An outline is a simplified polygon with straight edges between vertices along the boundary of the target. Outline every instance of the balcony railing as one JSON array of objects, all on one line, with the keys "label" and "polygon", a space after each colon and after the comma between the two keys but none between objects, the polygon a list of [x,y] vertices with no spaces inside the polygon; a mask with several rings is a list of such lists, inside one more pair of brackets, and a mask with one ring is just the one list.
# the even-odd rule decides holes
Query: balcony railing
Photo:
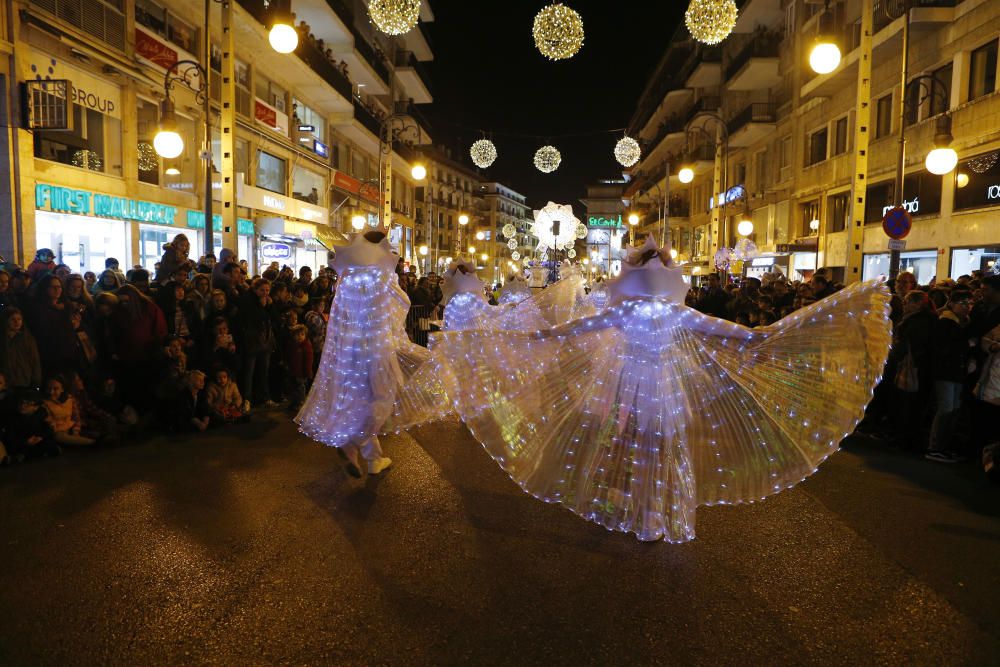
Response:
[{"label": "balcony railing", "polygon": [[664,139],[668,134],[684,132],[684,124],[679,117],[674,116],[663,121],[659,127],[656,136],[644,148],[643,152],[647,154],[656,148]]},{"label": "balcony railing", "polygon": [[377,137],[381,135],[381,123],[369,109],[356,97],[352,97],[355,113],[355,119],[357,120]]},{"label": "balcony railing", "polygon": [[[903,15],[904,11],[904,0],[874,0],[874,31],[878,32]],[[914,9],[936,7],[954,7],[964,0],[910,0],[911,5]]]},{"label": "balcony railing", "polygon": [[695,117],[704,112],[708,112],[717,113],[721,103],[720,97],[715,96],[705,96],[694,103],[686,115],[683,122],[684,126],[689,125],[691,121],[695,119]]},{"label": "balcony railing", "polygon": [[384,58],[372,47],[364,36],[354,28],[352,23],[351,29],[355,39],[354,47],[382,80],[386,83],[390,82],[390,75],[389,68]]},{"label": "balcony railing", "polygon": [[427,70],[420,61],[418,61],[411,51],[398,51],[396,55],[395,64],[396,68],[406,67],[414,69],[420,77],[428,91],[433,95],[433,88],[429,74]]},{"label": "balcony railing", "polygon": [[731,136],[749,123],[772,123],[776,122],[776,111],[777,105],[774,103],[752,103],[732,118],[726,125]]},{"label": "balcony railing", "polygon": [[683,83],[687,80],[698,66],[703,63],[721,63],[722,55],[721,49],[717,47],[700,46],[693,51],[679,71],[676,80]]},{"label": "balcony railing", "polygon": [[730,60],[725,73],[726,80],[730,79],[748,62],[753,58],[778,58],[781,42],[781,35],[773,33],[766,33],[754,37],[735,57]]}]

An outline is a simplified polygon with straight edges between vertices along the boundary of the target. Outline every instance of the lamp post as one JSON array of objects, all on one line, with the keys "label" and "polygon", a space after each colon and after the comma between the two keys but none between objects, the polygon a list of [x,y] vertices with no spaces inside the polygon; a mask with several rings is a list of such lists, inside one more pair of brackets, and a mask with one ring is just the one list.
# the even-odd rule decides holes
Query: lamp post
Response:
[{"label": "lamp post", "polygon": [[[690,138],[700,133],[715,145],[715,158],[713,178],[714,202],[712,209],[712,224],[719,232],[716,249],[729,245],[728,216],[723,216],[723,208],[728,204],[724,200],[727,191],[728,159],[728,144],[729,138],[728,129],[725,122],[718,113],[705,110],[695,115],[693,120],[701,116],[716,123],[716,136],[714,137],[707,131],[703,124],[686,128],[686,144],[690,143]],[[678,175],[680,181],[690,183],[694,176],[693,168],[689,165],[683,165]]]},{"label": "lamp post", "polygon": [[[386,118],[380,126],[379,139],[379,172],[378,176],[380,197],[379,212],[379,226],[388,234],[388,222],[385,215],[386,209],[391,203],[391,192],[387,194],[386,189],[391,186],[391,166],[383,167],[383,161],[388,160],[392,150],[392,145],[401,133],[407,130],[416,130],[418,141],[421,135],[420,127],[407,115],[394,113]],[[423,181],[426,177],[426,169],[422,164],[418,163],[411,167],[411,177],[417,181]]]}]

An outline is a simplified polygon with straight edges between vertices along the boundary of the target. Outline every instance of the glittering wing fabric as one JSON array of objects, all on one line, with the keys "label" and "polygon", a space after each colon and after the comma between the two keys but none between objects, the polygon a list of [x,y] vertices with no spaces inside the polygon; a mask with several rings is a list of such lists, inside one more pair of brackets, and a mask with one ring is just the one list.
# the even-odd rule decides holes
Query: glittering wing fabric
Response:
[{"label": "glittering wing fabric", "polygon": [[397,394],[403,383],[417,375],[429,356],[426,351],[410,342],[405,333],[405,318],[409,303],[405,295],[396,285],[394,274],[378,267],[351,267],[342,276],[332,304],[326,339],[318,371],[309,394],[296,418],[300,431],[318,441],[331,446],[342,447],[351,443],[360,444],[385,429],[386,422],[395,415],[398,422],[408,423],[428,420],[447,403],[440,385],[433,386],[433,375],[428,375],[408,393],[405,403],[396,406]]},{"label": "glittering wing fabric", "polygon": [[575,319],[589,316],[595,313],[593,304],[586,296],[583,277],[575,273],[538,291],[527,301],[532,302],[548,323],[552,326],[557,326]]},{"label": "glittering wing fabric", "polygon": [[751,502],[791,486],[813,472],[860,419],[883,367],[889,344],[888,295],[880,284],[868,283],[852,287],[768,328],[750,330],[656,298],[632,300],[610,306],[604,313],[538,334],[478,332],[432,336],[433,353],[448,367],[449,396],[472,433],[520,486],[542,500],[561,503],[576,513],[609,529],[635,533],[641,539],[692,540],[697,504]]}]

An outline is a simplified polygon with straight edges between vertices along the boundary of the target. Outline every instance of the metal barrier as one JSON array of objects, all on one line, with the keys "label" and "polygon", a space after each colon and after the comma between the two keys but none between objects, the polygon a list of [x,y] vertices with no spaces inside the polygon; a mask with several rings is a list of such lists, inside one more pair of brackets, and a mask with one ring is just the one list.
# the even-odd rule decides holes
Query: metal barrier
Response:
[{"label": "metal barrier", "polygon": [[428,343],[428,334],[431,328],[430,324],[434,307],[432,306],[421,305],[417,306],[411,306],[408,312],[406,320],[406,330],[409,337],[416,344],[427,347]]}]

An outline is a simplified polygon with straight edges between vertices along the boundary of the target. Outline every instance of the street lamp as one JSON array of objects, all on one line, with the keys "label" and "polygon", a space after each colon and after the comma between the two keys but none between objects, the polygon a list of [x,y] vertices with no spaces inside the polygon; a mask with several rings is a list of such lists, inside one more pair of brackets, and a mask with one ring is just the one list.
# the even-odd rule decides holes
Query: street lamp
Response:
[{"label": "street lamp", "polygon": [[754,227],[752,221],[745,219],[739,222],[737,226],[737,233],[742,236],[747,237],[753,233]]},{"label": "street lamp", "polygon": [[481,241],[485,239],[485,233],[482,231],[478,231],[475,236],[476,239]]},{"label": "street lamp", "polygon": [[461,214],[458,219],[459,224],[464,226],[468,224],[469,222],[469,216],[465,214]]},{"label": "street lamp", "polygon": [[352,217],[352,226],[355,230],[360,231],[365,227],[366,221],[364,217],[360,215],[356,215]]},{"label": "street lamp", "polygon": [[418,181],[422,181],[426,176],[426,169],[423,165],[418,163],[412,167],[411,172],[411,176],[414,180]]},{"label": "street lamp", "polygon": [[178,157],[184,150],[184,142],[178,130],[173,101],[168,96],[161,104],[161,116],[158,131],[153,140],[153,146],[158,155],[164,158],[171,159]]},{"label": "street lamp", "polygon": [[628,216],[628,221],[631,226],[635,226],[638,225],[639,221],[639,216],[635,213],[633,213]]},{"label": "street lamp", "polygon": [[829,0],[826,0],[826,5],[823,13],[820,17],[818,24],[818,32],[816,42],[810,53],[809,59],[810,67],[818,74],[827,74],[834,71],[839,65],[842,57],[840,49],[836,42],[834,35],[834,18],[829,8]]},{"label": "street lamp", "polygon": [[298,34],[293,24],[294,19],[290,13],[290,0],[271,0],[270,8],[268,40],[273,50],[279,53],[286,54],[293,52],[298,46]]},{"label": "street lamp", "polygon": [[818,232],[820,226],[820,222],[818,219],[814,219],[809,222],[809,227],[812,232]]},{"label": "street lamp", "polygon": [[934,141],[935,148],[929,152],[925,160],[926,167],[929,172],[936,175],[943,175],[949,173],[957,166],[958,160],[957,152],[950,145],[953,139],[951,132],[951,118],[946,112],[936,120],[936,131]]},{"label": "street lamp", "polygon": [[476,250],[475,246],[469,246],[468,248],[468,252],[470,255],[474,255],[476,251]]},{"label": "street lamp", "polygon": [[685,166],[680,169],[678,173],[678,178],[680,182],[684,184],[688,184],[692,182],[695,175],[693,170],[691,167]]}]

